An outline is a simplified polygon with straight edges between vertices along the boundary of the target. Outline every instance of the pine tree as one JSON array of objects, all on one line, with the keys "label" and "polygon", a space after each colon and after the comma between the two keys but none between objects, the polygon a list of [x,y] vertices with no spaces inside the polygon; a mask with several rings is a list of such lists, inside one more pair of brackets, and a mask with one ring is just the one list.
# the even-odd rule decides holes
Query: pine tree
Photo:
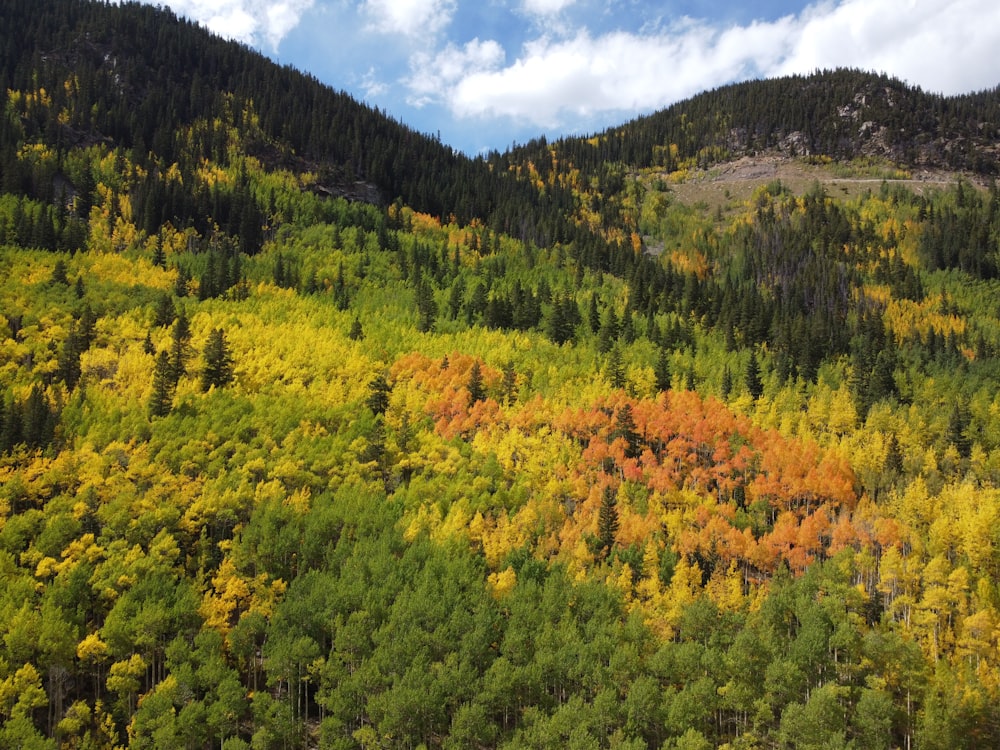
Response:
[{"label": "pine tree", "polygon": [[384,374],[380,373],[373,378],[368,387],[369,396],[365,403],[371,411],[376,415],[384,415],[389,405],[389,396],[391,389],[389,384]]},{"label": "pine tree", "polygon": [[478,361],[475,361],[470,370],[468,385],[469,397],[469,402],[470,406],[485,399],[486,395],[483,382],[481,367]]},{"label": "pine tree", "polygon": [[504,397],[507,403],[513,403],[517,398],[517,383],[516,379],[517,375],[513,362],[508,359],[503,368],[503,389]]},{"label": "pine tree", "polygon": [[894,478],[900,476],[904,470],[903,457],[897,434],[893,433],[887,446],[886,455],[883,466],[884,472]]},{"label": "pine tree", "polygon": [[61,258],[59,258],[54,265],[51,277],[50,276],[51,283],[65,286],[69,285],[66,262]]},{"label": "pine tree", "polygon": [[170,295],[164,292],[159,295],[155,303],[153,325],[157,327],[164,327],[170,325],[174,320],[176,316],[176,312]]},{"label": "pine tree", "polygon": [[721,386],[721,395],[723,399],[728,399],[732,391],[733,384],[731,371],[727,365],[723,370]]},{"label": "pine tree", "polygon": [[606,370],[611,387],[617,389],[624,389],[626,385],[625,368],[621,351],[616,343],[608,354]]},{"label": "pine tree", "polygon": [[176,382],[173,378],[173,369],[170,354],[165,349],[156,357],[153,374],[153,390],[147,407],[151,417],[161,417],[166,415],[171,411]]},{"label": "pine tree", "polygon": [[217,328],[210,333],[203,353],[204,363],[201,380],[201,387],[203,391],[207,391],[212,387],[222,388],[233,381],[233,361],[223,329]]},{"label": "pine tree", "polygon": [[187,269],[181,266],[178,266],[177,271],[177,276],[174,287],[174,295],[180,297],[186,297],[189,292],[189,285],[191,278],[190,274]]},{"label": "pine tree", "polygon": [[70,390],[74,388],[81,376],[80,356],[85,349],[76,323],[72,322],[70,326],[67,338],[64,342],[58,358],[58,375]]},{"label": "pine tree", "polygon": [[437,306],[434,296],[433,289],[428,281],[421,275],[416,284],[416,301],[418,312],[418,329],[422,332],[428,332],[432,330],[437,316]]},{"label": "pine tree", "polygon": [[605,559],[609,556],[614,545],[619,527],[619,515],[617,507],[617,494],[615,488],[608,486],[603,489],[598,518],[598,530],[597,537],[600,551]]},{"label": "pine tree", "polygon": [[638,458],[642,451],[641,442],[641,437],[637,432],[631,404],[625,403],[616,413],[615,425],[610,435],[611,440],[622,438],[626,443],[625,455],[629,458]]},{"label": "pine tree", "polygon": [[656,363],[654,368],[655,386],[658,391],[663,391],[670,390],[672,382],[671,379],[672,375],[670,365],[668,352],[665,347],[660,347]]},{"label": "pine tree", "polygon": [[745,377],[745,384],[747,391],[755,401],[763,395],[763,383],[760,376],[760,368],[756,353],[751,353],[747,366]]},{"label": "pine tree", "polygon": [[964,458],[968,458],[971,452],[972,442],[967,434],[967,430],[969,423],[969,419],[967,409],[959,403],[955,403],[949,417],[946,436],[949,442],[954,445],[960,456]]}]

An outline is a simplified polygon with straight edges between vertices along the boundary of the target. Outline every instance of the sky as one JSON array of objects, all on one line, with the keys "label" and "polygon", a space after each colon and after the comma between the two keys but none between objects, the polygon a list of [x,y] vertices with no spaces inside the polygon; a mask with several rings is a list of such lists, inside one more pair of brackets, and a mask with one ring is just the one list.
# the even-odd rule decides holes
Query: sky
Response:
[{"label": "sky", "polygon": [[273,0],[155,0],[223,36],[246,43],[277,62],[294,67],[469,155],[505,149],[543,135],[549,138],[596,133],[710,89],[734,82],[845,66],[886,73],[932,93],[958,94],[1000,86],[1000,4],[995,0],[779,0],[699,2],[692,0]]}]

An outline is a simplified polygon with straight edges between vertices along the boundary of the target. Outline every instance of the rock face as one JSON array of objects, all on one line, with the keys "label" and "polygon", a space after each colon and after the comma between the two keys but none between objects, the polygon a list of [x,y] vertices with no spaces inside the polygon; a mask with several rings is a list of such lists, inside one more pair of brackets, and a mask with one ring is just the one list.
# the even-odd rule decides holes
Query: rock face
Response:
[{"label": "rock face", "polygon": [[350,201],[365,203],[378,206],[384,206],[385,202],[379,189],[374,183],[362,181],[355,181],[351,183],[317,184],[313,186],[314,192],[334,197],[342,197]]}]

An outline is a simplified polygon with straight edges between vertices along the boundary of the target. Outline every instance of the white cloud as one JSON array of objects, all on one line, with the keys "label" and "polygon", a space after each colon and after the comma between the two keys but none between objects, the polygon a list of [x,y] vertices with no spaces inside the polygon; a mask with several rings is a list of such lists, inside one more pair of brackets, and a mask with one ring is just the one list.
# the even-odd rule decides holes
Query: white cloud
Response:
[{"label": "white cloud", "polygon": [[161,0],[163,4],[169,7],[175,12],[199,23],[218,35],[250,44],[267,44],[275,51],[284,37],[297,26],[302,16],[313,4],[315,0]]},{"label": "white cloud", "polygon": [[[514,62],[502,66],[503,51],[492,48],[484,59],[452,46],[437,55],[414,58],[409,84],[415,102],[443,101],[458,117],[505,116],[544,127],[566,127],[575,119],[610,111],[651,111],[701,91],[736,80],[846,66],[885,72],[932,91],[956,93],[996,86],[1000,78],[1000,3],[990,0],[847,0],[819,2],[795,16],[725,28],[686,18],[668,28],[643,33],[613,32],[594,36],[584,29],[558,39],[544,37],[527,42]],[[525,5],[556,8],[564,0],[525,0]]]},{"label": "white cloud", "polygon": [[1000,57],[996,52],[1000,44],[1000,5],[993,0],[876,0],[846,0],[836,5],[828,2],[813,7],[801,15],[794,49],[773,72],[780,74],[841,66],[859,67],[893,74],[930,91],[954,94],[996,86],[1000,81]]},{"label": "white cloud", "polygon": [[365,93],[366,98],[371,99],[377,98],[387,92],[389,87],[384,81],[380,80],[374,67],[370,67],[361,80],[361,86]]},{"label": "white cloud", "polygon": [[424,35],[434,35],[449,24],[456,8],[456,0],[363,0],[362,9],[371,21],[371,27],[377,31],[414,37]]},{"label": "white cloud", "polygon": [[523,0],[523,9],[527,14],[542,16],[549,16],[557,14],[567,7],[574,4],[576,0]]},{"label": "white cloud", "polygon": [[493,40],[480,41],[477,37],[460,48],[450,44],[436,54],[418,53],[411,60],[411,74],[405,82],[410,91],[407,103],[420,107],[448,96],[456,84],[487,71],[494,70],[504,62],[504,52],[500,44]]}]

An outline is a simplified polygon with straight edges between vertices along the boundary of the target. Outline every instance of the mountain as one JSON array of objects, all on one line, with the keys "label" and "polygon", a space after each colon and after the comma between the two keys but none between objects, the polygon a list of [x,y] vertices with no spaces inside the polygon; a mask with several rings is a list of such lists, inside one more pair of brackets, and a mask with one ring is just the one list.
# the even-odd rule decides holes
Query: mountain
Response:
[{"label": "mountain", "polygon": [[[246,148],[268,165],[315,172],[319,176],[314,189],[329,194],[357,195],[385,204],[397,198],[422,211],[466,221],[474,217],[537,240],[542,238],[540,211],[547,211],[548,199],[491,171],[482,160],[472,160],[298,71],[275,64],[242,45],[220,39],[165,10],[134,2],[110,5],[84,0],[57,0],[40,4],[27,0],[5,3],[0,82],[5,88],[46,90],[46,102],[26,125],[45,132],[54,143],[71,147],[106,141],[131,150],[141,162],[149,153],[169,165],[181,151],[175,133],[198,118],[223,116],[251,139]],[[220,158],[218,138],[200,144],[202,156]],[[56,120],[61,111],[71,113],[65,121]]]},{"label": "mountain", "polygon": [[923,94],[884,77],[845,70],[723,88],[591,138],[536,143],[472,160],[306,77],[155,8],[75,0],[9,1],[0,9],[0,303],[0,747],[35,748],[699,748],[967,748],[1000,746],[1000,195],[992,180],[996,92],[948,100]]},{"label": "mountain", "polygon": [[559,139],[555,148],[574,164],[584,169],[608,162],[621,162],[635,168],[661,167],[671,170],[690,160],[703,167],[719,161],[774,151],[793,156],[823,156],[842,161],[869,156],[910,168],[963,170],[982,175],[996,175],[998,168],[997,140],[1000,133],[1000,88],[971,95],[947,97],[926,93],[889,76],[853,70],[835,70],[733,84],[710,91],[591,137]]}]

